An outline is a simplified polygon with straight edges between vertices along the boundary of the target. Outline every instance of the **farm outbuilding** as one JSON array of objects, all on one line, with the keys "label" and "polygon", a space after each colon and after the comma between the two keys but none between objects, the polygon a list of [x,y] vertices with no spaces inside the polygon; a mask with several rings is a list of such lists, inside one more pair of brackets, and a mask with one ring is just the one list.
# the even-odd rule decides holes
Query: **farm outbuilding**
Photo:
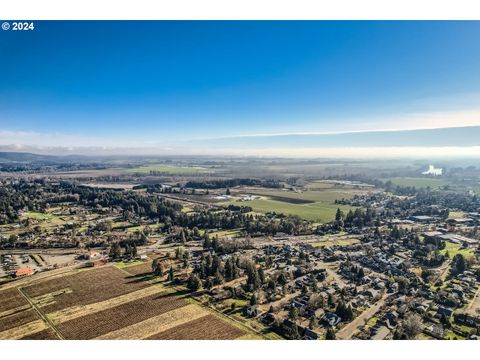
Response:
[{"label": "farm outbuilding", "polygon": [[34,271],[32,268],[28,267],[19,267],[15,272],[15,277],[19,277],[31,275],[35,272]]}]

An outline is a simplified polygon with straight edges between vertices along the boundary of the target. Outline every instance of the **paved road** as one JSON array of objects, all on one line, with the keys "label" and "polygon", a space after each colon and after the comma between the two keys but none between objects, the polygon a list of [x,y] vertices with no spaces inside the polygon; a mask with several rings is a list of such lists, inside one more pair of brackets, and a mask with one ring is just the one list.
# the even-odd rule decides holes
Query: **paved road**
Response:
[{"label": "paved road", "polygon": [[339,331],[336,335],[337,339],[345,340],[350,339],[355,333],[357,329],[367,321],[384,305],[387,294],[385,293],[381,299],[380,299],[374,304],[363,312],[352,321]]}]

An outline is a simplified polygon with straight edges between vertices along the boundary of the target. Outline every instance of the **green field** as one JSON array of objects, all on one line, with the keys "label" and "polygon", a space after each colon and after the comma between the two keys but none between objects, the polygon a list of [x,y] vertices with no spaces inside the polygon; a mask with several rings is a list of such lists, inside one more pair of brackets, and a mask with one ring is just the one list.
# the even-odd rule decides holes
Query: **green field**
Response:
[{"label": "green field", "polygon": [[386,181],[385,182],[389,180],[395,185],[407,187],[425,188],[429,187],[432,189],[437,189],[443,186],[450,184],[449,180],[442,179],[430,178],[426,178],[418,177],[420,178],[410,177],[395,177],[393,178],[385,178],[380,180]]},{"label": "green field", "polygon": [[322,201],[305,204],[294,204],[282,201],[267,199],[260,199],[249,201],[241,202],[234,200],[222,203],[224,205],[231,205],[229,204],[249,206],[255,211],[263,213],[272,212],[294,215],[297,215],[304,219],[322,223],[332,221],[338,208],[347,213],[352,207],[348,206],[338,205],[331,203]]},{"label": "green field", "polygon": [[[261,196],[261,198],[249,201],[238,201],[236,198],[220,204],[224,205],[231,205],[229,204],[248,206],[252,207],[253,211],[262,213],[273,212],[291,215],[296,215],[304,219],[322,223],[328,222],[334,219],[337,209],[339,208],[346,213],[353,207],[335,204],[335,200],[348,199],[361,192],[357,190],[337,189],[324,188],[318,191],[310,190],[301,192],[278,190],[273,190],[257,189],[249,191],[248,195],[252,195]],[[245,193],[238,193],[234,195],[246,195]]]},{"label": "green field", "polygon": [[40,220],[49,220],[53,218],[54,217],[53,215],[48,213],[32,212],[28,212],[22,217],[25,218],[30,218]]},{"label": "green field", "polygon": [[453,243],[453,242],[446,241],[446,247],[440,251],[440,254],[443,255],[448,251],[450,258],[452,258],[456,255],[461,253],[464,257],[468,257],[473,256],[474,252],[473,253],[473,249],[467,248],[468,249],[463,248],[462,250],[461,245]]},{"label": "green field", "polygon": [[151,172],[157,172],[169,174],[193,174],[201,172],[204,172],[208,169],[200,167],[187,167],[170,165],[158,164],[149,165],[141,166],[127,170],[128,173],[138,173],[147,174]]}]

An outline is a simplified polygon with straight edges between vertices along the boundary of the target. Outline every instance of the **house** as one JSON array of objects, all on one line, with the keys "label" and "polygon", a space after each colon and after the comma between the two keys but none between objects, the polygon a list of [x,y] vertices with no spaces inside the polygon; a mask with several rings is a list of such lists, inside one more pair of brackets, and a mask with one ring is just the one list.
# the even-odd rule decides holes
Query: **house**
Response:
[{"label": "house", "polygon": [[373,298],[377,298],[379,294],[380,293],[376,290],[372,289],[368,289],[364,292],[365,296]]},{"label": "house", "polygon": [[15,272],[15,277],[20,277],[32,275],[34,274],[34,270],[29,267],[19,267]]},{"label": "house", "polygon": [[432,335],[433,336],[437,338],[443,338],[444,330],[442,325],[440,324],[432,324],[428,329],[428,330]]},{"label": "house", "polygon": [[385,283],[382,281],[379,282],[375,285],[375,289],[382,290],[384,290],[386,287]]},{"label": "house", "polygon": [[477,326],[477,324],[480,324],[480,317],[461,312],[462,313],[455,314],[454,317],[456,323],[463,324],[468,326],[473,327]]},{"label": "house", "polygon": [[278,321],[278,320],[275,314],[271,313],[266,313],[265,315],[261,317],[261,321],[266,324],[269,325],[270,325]]},{"label": "house", "polygon": [[321,308],[319,308],[315,310],[314,315],[316,318],[320,319],[325,315],[325,311]]},{"label": "house", "polygon": [[441,306],[440,306],[437,311],[437,314],[441,316],[442,315],[446,316],[447,317],[451,317],[453,313],[453,309]]},{"label": "house", "polygon": [[101,258],[100,259],[96,259],[88,262],[86,263],[86,267],[99,267],[105,265],[107,263],[107,259]]},{"label": "house", "polygon": [[416,222],[424,223],[428,223],[434,220],[434,218],[430,216],[424,215],[420,215],[416,216],[411,216],[411,219]]},{"label": "house", "polygon": [[92,260],[97,259],[101,257],[101,255],[98,251],[94,250],[88,250],[87,255],[86,253],[85,258],[88,260]]},{"label": "house", "polygon": [[245,312],[246,316],[251,317],[255,317],[259,315],[259,310],[257,306],[255,305],[251,306],[249,306],[245,308]]},{"label": "house", "polygon": [[398,312],[394,311],[391,311],[385,314],[385,318],[389,325],[393,327],[397,325],[399,316]]},{"label": "house", "polygon": [[304,340],[318,340],[319,338],[319,334],[314,331],[307,328],[305,331],[304,338]]},{"label": "house", "polygon": [[337,315],[334,313],[327,313],[322,319],[323,322],[332,327],[337,325],[337,324],[341,322],[341,318]]}]

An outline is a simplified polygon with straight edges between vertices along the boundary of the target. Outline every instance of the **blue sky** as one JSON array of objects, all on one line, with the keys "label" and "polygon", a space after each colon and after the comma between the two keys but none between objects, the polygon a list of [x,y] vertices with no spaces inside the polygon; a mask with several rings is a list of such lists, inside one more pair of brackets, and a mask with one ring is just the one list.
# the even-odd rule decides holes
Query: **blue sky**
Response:
[{"label": "blue sky", "polygon": [[0,137],[2,143],[38,142],[81,145],[98,144],[132,146],[185,143],[189,140],[247,135],[304,133],[435,127],[480,124],[480,45],[480,22],[358,22],[336,21],[302,22],[249,21],[229,22],[134,22],[47,22],[41,21],[33,32],[0,31]]}]

